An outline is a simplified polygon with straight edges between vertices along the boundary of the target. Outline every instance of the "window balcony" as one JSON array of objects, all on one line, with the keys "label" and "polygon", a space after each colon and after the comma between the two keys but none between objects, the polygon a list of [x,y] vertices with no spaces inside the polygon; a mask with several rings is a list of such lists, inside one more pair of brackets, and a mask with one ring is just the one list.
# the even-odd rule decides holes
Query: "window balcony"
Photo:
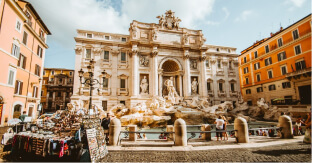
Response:
[{"label": "window balcony", "polygon": [[230,96],[233,97],[235,96],[236,98],[238,96],[238,92],[236,91],[230,91]]},{"label": "window balcony", "polygon": [[286,74],[286,79],[287,77],[290,81],[292,78],[296,79],[298,78],[299,79],[301,75],[305,77],[309,76],[310,78],[311,74],[311,67],[309,68],[307,68],[299,70],[289,73]]},{"label": "window balcony", "polygon": [[213,90],[208,90],[207,92],[210,97],[213,97]]},{"label": "window balcony", "polygon": [[118,96],[119,95],[123,95],[127,96],[129,93],[128,88],[118,88],[117,91]]},{"label": "window balcony", "polygon": [[221,97],[225,97],[226,95],[225,91],[222,91],[218,90],[218,96]]},{"label": "window balcony", "polygon": [[101,94],[99,95],[106,95],[107,96],[111,95],[111,89],[109,88],[105,88],[101,89],[99,93]]}]

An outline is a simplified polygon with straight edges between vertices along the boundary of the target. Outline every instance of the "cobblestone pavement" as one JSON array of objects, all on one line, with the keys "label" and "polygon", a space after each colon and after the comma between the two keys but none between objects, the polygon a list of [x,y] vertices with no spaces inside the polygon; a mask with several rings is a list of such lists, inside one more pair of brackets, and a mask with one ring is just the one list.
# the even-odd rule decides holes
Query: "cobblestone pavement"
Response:
[{"label": "cobblestone pavement", "polygon": [[110,162],[311,162],[311,144],[306,144],[299,142],[280,145],[265,147],[257,148],[248,148],[226,149],[201,150],[199,151],[130,151],[110,151],[107,157],[101,161]]}]

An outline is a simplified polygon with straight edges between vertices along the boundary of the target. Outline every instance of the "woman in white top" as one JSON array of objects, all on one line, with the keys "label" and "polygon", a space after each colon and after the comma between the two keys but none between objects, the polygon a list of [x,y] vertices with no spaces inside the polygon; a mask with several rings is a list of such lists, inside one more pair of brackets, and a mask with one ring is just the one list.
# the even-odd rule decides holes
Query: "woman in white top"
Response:
[{"label": "woman in white top", "polygon": [[217,118],[215,122],[214,123],[216,124],[216,128],[217,134],[216,132],[217,137],[217,141],[219,141],[219,137],[220,137],[222,141],[222,132],[217,131],[219,130],[223,130],[223,127],[224,121],[220,115],[219,114],[218,120]]}]

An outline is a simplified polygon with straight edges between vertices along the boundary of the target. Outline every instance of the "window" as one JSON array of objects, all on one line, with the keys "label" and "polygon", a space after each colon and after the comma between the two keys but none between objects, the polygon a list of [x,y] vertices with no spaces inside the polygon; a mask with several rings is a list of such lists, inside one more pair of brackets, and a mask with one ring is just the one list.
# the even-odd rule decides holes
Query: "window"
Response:
[{"label": "window", "polygon": [[260,73],[256,74],[257,83],[258,82],[261,80],[261,74]]},{"label": "window", "polygon": [[254,64],[254,70],[258,70],[260,67],[260,62],[258,62]]},{"label": "window", "polygon": [[12,46],[12,53],[11,54],[17,58],[19,58],[20,51],[20,47],[13,43]]},{"label": "window", "polygon": [[247,77],[245,78],[246,84],[249,84],[249,78]]},{"label": "window", "polygon": [[273,85],[269,85],[269,91],[276,90],[275,84],[271,84]]},{"label": "window", "polygon": [[126,42],[126,38],[122,38],[122,42]]},{"label": "window", "polygon": [[105,40],[109,40],[109,36],[105,36]]},{"label": "window", "polygon": [[229,69],[233,69],[232,66],[232,61],[229,61]]},{"label": "window", "polygon": [[265,48],[265,52],[268,53],[269,51],[269,45],[266,45]]},{"label": "window", "polygon": [[282,38],[279,38],[278,41],[278,47],[281,47],[283,45],[283,41]]},{"label": "window", "polygon": [[[54,75],[54,70],[53,71],[52,69],[51,74]],[[53,78],[52,79],[53,81]]]},{"label": "window", "polygon": [[120,101],[121,104],[126,105],[125,101]]},{"label": "window", "polygon": [[306,65],[304,60],[300,60],[302,61],[299,61],[295,63],[296,69],[296,71],[302,70],[306,68]]},{"label": "window", "polygon": [[120,88],[121,88],[125,89],[126,87],[126,79],[120,79]]},{"label": "window", "polygon": [[23,44],[27,45],[28,33],[27,35],[26,31],[24,31],[23,36]]},{"label": "window", "polygon": [[44,41],[44,32],[41,28],[39,31],[39,35],[42,40]]},{"label": "window", "polygon": [[104,78],[103,84],[103,88],[107,89],[108,87],[108,78]]},{"label": "window", "polygon": [[61,92],[58,92],[57,98],[58,97],[62,97]]},{"label": "window", "polygon": [[217,60],[217,64],[218,68],[221,68],[221,60]]},{"label": "window", "polygon": [[273,78],[273,71],[272,70],[268,70],[268,77],[269,79]]},{"label": "window", "polygon": [[286,65],[282,65],[284,66],[281,66],[281,74],[284,75],[287,73]]},{"label": "window", "polygon": [[86,49],[86,59],[91,59],[91,49]]},{"label": "window", "polygon": [[206,60],[205,63],[206,63],[206,67],[210,67],[209,60]]},{"label": "window", "polygon": [[9,85],[13,86],[13,85],[15,78],[16,69],[12,67],[9,68],[8,84]]},{"label": "window", "polygon": [[249,71],[248,72],[248,67],[245,67],[244,70],[244,74],[248,73]]},{"label": "window", "polygon": [[300,45],[296,45],[298,46],[295,46],[295,53],[296,55],[301,54],[301,49]]},{"label": "window", "polygon": [[258,58],[258,54],[256,50],[254,53],[254,58]]},{"label": "window", "polygon": [[219,52],[219,48],[217,48],[216,51]]},{"label": "window", "polygon": [[244,63],[248,62],[247,61],[247,58],[245,56],[244,58]]},{"label": "window", "polygon": [[41,58],[42,58],[42,48],[38,45],[37,51],[37,55]]},{"label": "window", "polygon": [[235,83],[230,83],[231,88],[230,86],[232,92],[236,91],[235,90]]},{"label": "window", "polygon": [[17,20],[16,23],[15,29],[19,32],[21,32],[21,25],[22,25],[21,21]]},{"label": "window", "polygon": [[286,55],[285,50],[284,52],[278,53],[277,58],[278,56],[278,61],[282,61],[282,60],[286,59]]},{"label": "window", "polygon": [[211,82],[207,82],[207,90],[210,91],[211,91]]},{"label": "window", "polygon": [[293,34],[293,39],[295,40],[299,38],[299,34],[297,29],[292,32]]},{"label": "window", "polygon": [[16,80],[15,86],[15,90],[14,93],[20,95],[22,95],[23,83],[24,82],[20,81]]},{"label": "window", "polygon": [[220,82],[219,85],[219,91],[223,91],[223,83]]},{"label": "window", "polygon": [[72,83],[72,79],[70,77],[69,82],[70,83]]},{"label": "window", "polygon": [[69,73],[71,77],[73,74],[73,72],[71,71]]},{"label": "window", "polygon": [[92,38],[92,34],[87,34],[87,38]]},{"label": "window", "polygon": [[108,62],[109,58],[109,51],[104,51],[104,60],[107,60]]},{"label": "window", "polygon": [[102,101],[102,107],[104,111],[107,111],[107,101]]},{"label": "window", "polygon": [[246,94],[251,94],[251,89],[246,89]]},{"label": "window", "polygon": [[40,66],[36,64],[35,67],[35,75],[40,76],[40,72],[41,68]]},{"label": "window", "polygon": [[47,74],[46,73],[45,69],[43,72],[43,75]]},{"label": "window", "polygon": [[121,52],[121,62],[126,62],[126,53],[125,52]]},{"label": "window", "polygon": [[267,66],[271,64],[272,64],[272,58],[270,57],[266,59],[265,60],[265,66]]},{"label": "window", "polygon": [[287,88],[291,88],[291,83],[289,82],[283,82],[282,85],[283,89]]},{"label": "window", "polygon": [[38,96],[38,88],[39,87],[35,86],[33,88],[33,97],[37,98]]},{"label": "window", "polygon": [[25,69],[26,65],[26,57],[24,55],[20,54],[19,61],[18,62],[18,66],[24,69]]},{"label": "window", "polygon": [[263,92],[263,88],[261,87],[257,87],[257,93],[262,92]]}]

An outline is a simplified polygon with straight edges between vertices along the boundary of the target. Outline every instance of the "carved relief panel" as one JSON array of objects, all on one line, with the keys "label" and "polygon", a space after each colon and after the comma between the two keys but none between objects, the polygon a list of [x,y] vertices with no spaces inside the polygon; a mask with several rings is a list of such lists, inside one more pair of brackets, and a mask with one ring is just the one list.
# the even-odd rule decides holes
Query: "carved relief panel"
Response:
[{"label": "carved relief panel", "polygon": [[149,57],[145,55],[140,55],[139,58],[139,65],[142,67],[149,67]]}]

